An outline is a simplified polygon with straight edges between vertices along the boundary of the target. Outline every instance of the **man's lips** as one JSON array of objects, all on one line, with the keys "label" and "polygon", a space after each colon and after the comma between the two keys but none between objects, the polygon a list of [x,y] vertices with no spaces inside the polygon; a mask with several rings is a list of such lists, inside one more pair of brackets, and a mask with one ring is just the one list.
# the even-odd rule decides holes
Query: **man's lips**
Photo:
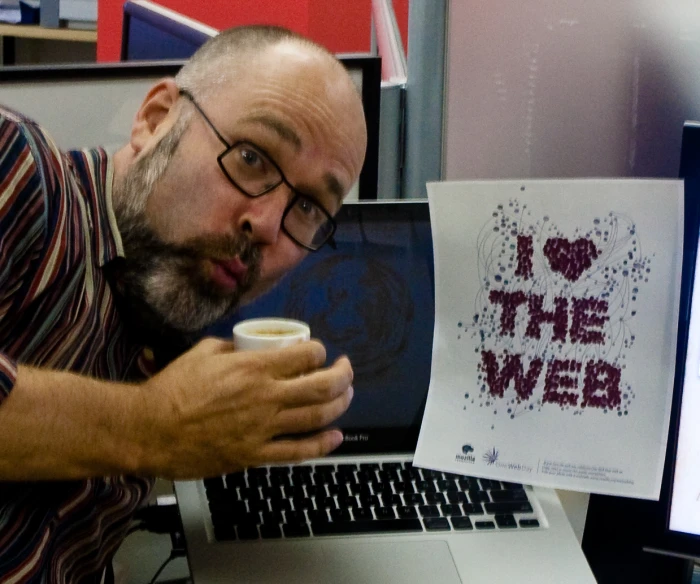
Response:
[{"label": "man's lips", "polygon": [[234,289],[239,288],[244,281],[248,270],[247,265],[240,260],[241,259],[237,257],[229,260],[220,260],[212,259],[213,269],[212,277],[217,283],[226,288]]}]

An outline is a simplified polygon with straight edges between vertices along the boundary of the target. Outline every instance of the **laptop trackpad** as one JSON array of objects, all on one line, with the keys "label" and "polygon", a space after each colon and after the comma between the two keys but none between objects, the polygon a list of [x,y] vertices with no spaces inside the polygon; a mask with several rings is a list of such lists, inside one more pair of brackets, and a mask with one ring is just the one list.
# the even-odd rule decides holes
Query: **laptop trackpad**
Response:
[{"label": "laptop trackpad", "polygon": [[[383,583],[422,584],[437,582],[444,584],[461,584],[447,541],[412,541],[396,542],[376,540],[371,542],[330,541],[324,542],[315,539],[315,546],[303,546],[294,550],[275,550],[274,557],[267,558],[267,567],[273,569],[277,575],[283,574],[285,584],[313,584],[317,583],[352,584]],[[256,582],[267,582],[266,577],[259,573]]]}]

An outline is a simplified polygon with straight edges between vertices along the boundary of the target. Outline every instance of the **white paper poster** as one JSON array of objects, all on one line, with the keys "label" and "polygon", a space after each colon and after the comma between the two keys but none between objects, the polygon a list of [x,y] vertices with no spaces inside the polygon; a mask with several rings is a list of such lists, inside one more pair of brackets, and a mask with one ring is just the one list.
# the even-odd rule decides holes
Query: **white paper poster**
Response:
[{"label": "white paper poster", "polygon": [[428,184],[435,259],[436,315],[430,390],[414,463],[419,466],[468,475],[574,490],[658,499],[666,445],[673,385],[682,254],[683,182],[670,180],[584,179],[574,180],[446,182]]}]

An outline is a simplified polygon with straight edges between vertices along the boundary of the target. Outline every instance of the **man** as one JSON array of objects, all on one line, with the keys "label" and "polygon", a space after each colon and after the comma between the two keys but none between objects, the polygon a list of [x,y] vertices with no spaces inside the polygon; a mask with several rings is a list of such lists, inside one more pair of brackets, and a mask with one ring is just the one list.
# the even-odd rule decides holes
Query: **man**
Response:
[{"label": "man", "polygon": [[251,27],[226,31],[204,45],[175,78],[162,80],[151,89],[137,113],[128,143],[111,158],[102,149],[62,153],[35,123],[0,107],[0,485],[0,582],[95,582],[125,535],[131,515],[147,495],[154,476],[174,479],[212,476],[274,461],[294,461],[327,454],[342,442],[341,432],[326,427],[346,410],[352,397],[352,368],[345,357],[326,367],[324,346],[314,341],[277,351],[235,354],[229,341],[204,339],[144,382],[142,372],[154,369],[162,351],[185,346],[189,336],[272,287],[283,275],[332,236],[333,217],[360,171],[367,137],[361,102],[344,68],[326,50],[281,28]]}]

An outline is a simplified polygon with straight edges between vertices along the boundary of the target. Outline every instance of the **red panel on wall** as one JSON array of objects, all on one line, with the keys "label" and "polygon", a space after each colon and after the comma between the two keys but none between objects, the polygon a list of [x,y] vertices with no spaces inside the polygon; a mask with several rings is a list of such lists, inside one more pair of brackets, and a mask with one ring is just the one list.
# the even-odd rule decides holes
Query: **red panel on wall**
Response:
[{"label": "red panel on wall", "polygon": [[408,52],[408,24],[409,0],[393,0],[393,6],[398,26],[402,39],[403,46],[407,55]]},{"label": "red panel on wall", "polygon": [[306,33],[310,38],[323,45],[336,53],[343,52],[368,52],[371,47],[371,0],[332,1],[326,0],[309,0],[309,25]]},{"label": "red panel on wall", "polygon": [[[330,2],[326,0],[236,0],[235,5],[229,0],[210,0],[201,3],[188,0],[159,0],[159,4],[219,29],[242,24],[272,24],[284,26],[308,36],[334,52],[364,52],[370,50],[370,28],[371,0],[354,0],[350,2]],[[118,60],[120,54],[123,0],[99,0],[98,23],[97,59],[102,62]]]}]

